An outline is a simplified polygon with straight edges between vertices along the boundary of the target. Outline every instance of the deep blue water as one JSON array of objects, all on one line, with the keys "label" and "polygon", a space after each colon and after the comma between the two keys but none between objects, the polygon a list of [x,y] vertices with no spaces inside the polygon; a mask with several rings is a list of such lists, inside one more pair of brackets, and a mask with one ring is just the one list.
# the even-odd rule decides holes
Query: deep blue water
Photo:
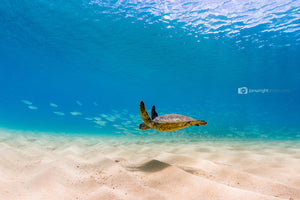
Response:
[{"label": "deep blue water", "polygon": [[[23,130],[76,133],[109,134],[156,134],[156,131],[137,131],[140,120],[138,102],[143,99],[148,109],[156,104],[158,114],[177,113],[208,121],[208,125],[203,127],[191,127],[175,132],[179,134],[215,137],[248,137],[294,139],[300,138],[300,1],[250,1],[194,0],[162,1],[158,0],[122,1],[79,0],[61,1],[38,0],[34,1],[3,0],[0,5],[0,128]],[[239,87],[248,87],[248,94],[238,94]],[[267,89],[267,93],[261,93],[261,89]]]}]

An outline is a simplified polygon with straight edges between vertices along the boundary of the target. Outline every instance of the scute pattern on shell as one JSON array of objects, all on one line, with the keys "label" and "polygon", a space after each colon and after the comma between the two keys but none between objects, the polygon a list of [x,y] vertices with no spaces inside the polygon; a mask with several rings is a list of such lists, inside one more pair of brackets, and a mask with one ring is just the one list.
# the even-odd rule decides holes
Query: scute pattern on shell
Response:
[{"label": "scute pattern on shell", "polygon": [[159,123],[172,123],[181,122],[196,121],[196,120],[190,117],[184,116],[185,115],[173,114],[166,114],[168,115],[164,115],[156,117],[153,121]]}]

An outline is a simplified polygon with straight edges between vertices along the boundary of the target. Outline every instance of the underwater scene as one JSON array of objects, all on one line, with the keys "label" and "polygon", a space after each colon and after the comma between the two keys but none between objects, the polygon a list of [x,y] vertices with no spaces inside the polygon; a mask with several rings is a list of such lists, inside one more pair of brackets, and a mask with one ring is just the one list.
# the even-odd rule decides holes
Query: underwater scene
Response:
[{"label": "underwater scene", "polygon": [[264,1],[242,0],[102,0],[37,0],[33,1],[3,0],[0,5],[0,175],[0,200],[58,199],[77,200],[151,199],[176,200],[284,200],[300,200],[300,0],[274,0]]}]

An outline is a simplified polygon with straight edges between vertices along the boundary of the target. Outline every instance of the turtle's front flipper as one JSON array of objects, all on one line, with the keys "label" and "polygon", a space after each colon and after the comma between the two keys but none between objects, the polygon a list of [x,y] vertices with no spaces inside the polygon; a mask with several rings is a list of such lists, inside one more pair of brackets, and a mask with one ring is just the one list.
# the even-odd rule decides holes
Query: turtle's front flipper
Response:
[{"label": "turtle's front flipper", "polygon": [[140,104],[140,114],[143,121],[148,127],[153,128],[152,121],[152,120],[149,115],[145,107],[145,105],[143,101],[141,101]]},{"label": "turtle's front flipper", "polygon": [[155,109],[155,105],[153,105],[151,113],[151,118],[152,120],[156,118],[158,115]]}]

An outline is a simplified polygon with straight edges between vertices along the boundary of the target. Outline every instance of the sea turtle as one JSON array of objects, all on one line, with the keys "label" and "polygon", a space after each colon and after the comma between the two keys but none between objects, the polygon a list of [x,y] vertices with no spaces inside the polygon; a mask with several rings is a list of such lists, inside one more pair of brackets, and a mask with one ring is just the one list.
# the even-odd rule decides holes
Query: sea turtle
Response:
[{"label": "sea turtle", "polygon": [[151,128],[155,129],[159,131],[172,131],[181,129],[185,128],[189,126],[198,126],[205,125],[208,123],[203,120],[198,120],[198,121],[190,117],[185,116],[177,114],[171,114],[163,115],[158,117],[158,116],[155,110],[155,106],[152,107],[152,117],[151,119],[145,107],[145,105],[143,101],[141,101],[140,104],[140,114],[142,119],[144,123],[140,124],[139,128],[142,130],[146,130]]}]

